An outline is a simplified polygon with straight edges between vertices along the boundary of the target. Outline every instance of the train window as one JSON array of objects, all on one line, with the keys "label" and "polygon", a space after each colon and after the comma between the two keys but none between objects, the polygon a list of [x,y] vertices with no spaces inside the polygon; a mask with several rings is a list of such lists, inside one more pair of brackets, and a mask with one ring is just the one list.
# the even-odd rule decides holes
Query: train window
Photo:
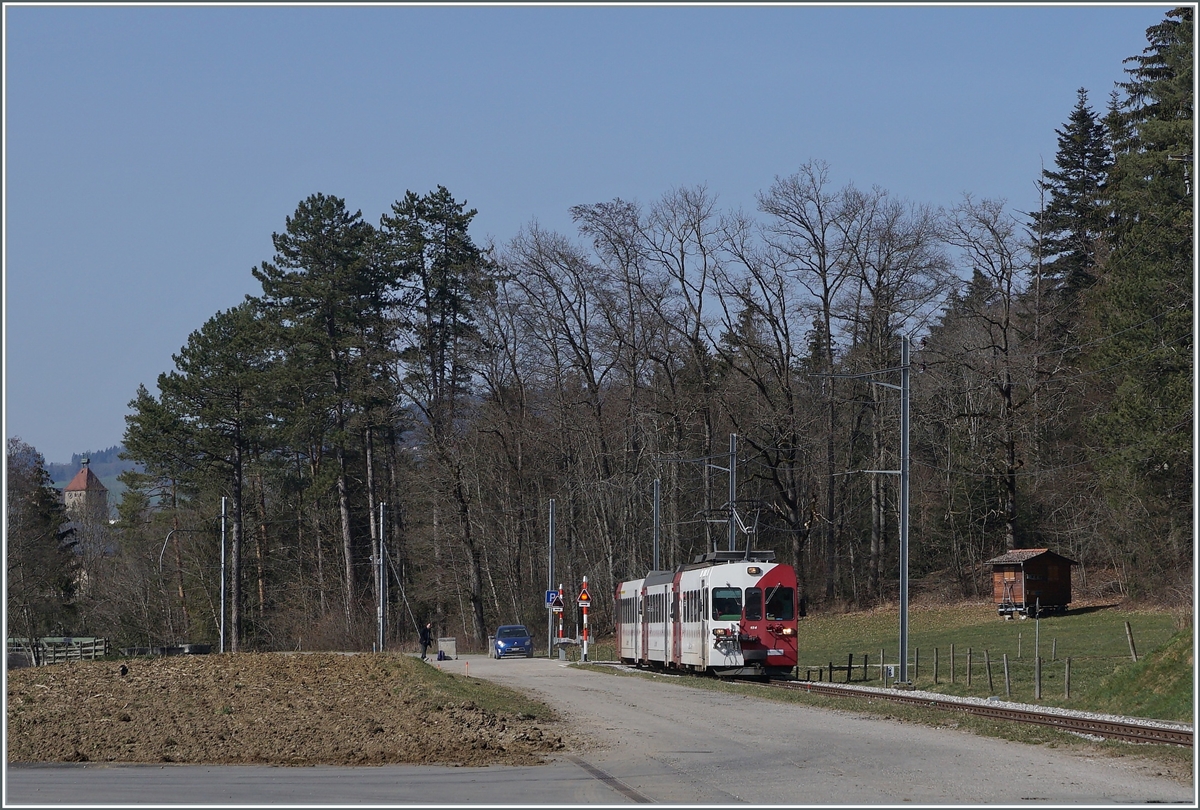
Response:
[{"label": "train window", "polygon": [[720,621],[736,621],[742,618],[742,593],[740,588],[714,588],[712,592],[713,619]]},{"label": "train window", "polygon": [[762,619],[763,596],[762,589],[758,588],[747,588],[745,592],[745,619],[748,621],[758,621]]},{"label": "train window", "polygon": [[766,620],[791,620],[795,618],[795,591],[791,588],[779,586],[775,586],[768,591],[766,601]]}]

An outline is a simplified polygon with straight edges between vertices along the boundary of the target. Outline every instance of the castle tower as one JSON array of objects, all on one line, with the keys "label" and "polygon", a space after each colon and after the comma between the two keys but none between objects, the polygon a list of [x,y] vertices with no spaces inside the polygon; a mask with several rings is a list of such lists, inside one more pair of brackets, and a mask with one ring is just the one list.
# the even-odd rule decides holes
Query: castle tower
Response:
[{"label": "castle tower", "polygon": [[108,514],[107,497],[108,490],[89,468],[90,459],[84,458],[82,462],[83,467],[64,489],[63,494],[66,509],[73,519],[79,520],[87,516],[93,516],[106,519]]}]

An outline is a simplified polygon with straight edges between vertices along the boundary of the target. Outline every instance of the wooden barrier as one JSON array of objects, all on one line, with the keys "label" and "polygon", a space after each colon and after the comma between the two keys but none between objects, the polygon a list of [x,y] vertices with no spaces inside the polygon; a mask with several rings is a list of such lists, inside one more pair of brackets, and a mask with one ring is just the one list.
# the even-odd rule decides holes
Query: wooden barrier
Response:
[{"label": "wooden barrier", "polygon": [[36,640],[32,646],[26,638],[7,638],[7,651],[9,655],[22,655],[31,662],[43,665],[82,660],[94,660],[108,655],[110,651],[108,638],[82,637],[45,637]]}]

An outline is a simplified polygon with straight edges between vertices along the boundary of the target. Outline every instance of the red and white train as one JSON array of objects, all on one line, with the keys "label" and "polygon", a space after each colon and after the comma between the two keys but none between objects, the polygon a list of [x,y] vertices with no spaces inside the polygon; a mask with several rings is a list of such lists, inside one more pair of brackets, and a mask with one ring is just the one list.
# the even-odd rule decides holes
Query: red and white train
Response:
[{"label": "red and white train", "polygon": [[693,563],[682,565],[673,571],[650,571],[644,578],[619,583],[615,595],[617,655],[622,662],[659,668],[712,673],[723,677],[746,676],[765,677],[789,673],[797,664],[798,619],[797,582],[793,567],[774,562],[774,551],[717,551],[698,556]]}]

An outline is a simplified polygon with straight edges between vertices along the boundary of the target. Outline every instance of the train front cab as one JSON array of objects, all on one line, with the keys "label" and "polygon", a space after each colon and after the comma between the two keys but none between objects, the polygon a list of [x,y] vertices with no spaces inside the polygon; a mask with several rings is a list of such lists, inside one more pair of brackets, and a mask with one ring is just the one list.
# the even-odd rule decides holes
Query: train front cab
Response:
[{"label": "train front cab", "polygon": [[764,553],[760,558],[749,560],[713,560],[718,562],[701,575],[704,612],[701,632],[710,640],[704,645],[705,657],[699,668],[711,669],[715,674],[726,677],[783,675],[791,672],[797,664],[798,613],[797,608],[797,584],[794,570],[789,566],[771,564],[773,553]]}]

